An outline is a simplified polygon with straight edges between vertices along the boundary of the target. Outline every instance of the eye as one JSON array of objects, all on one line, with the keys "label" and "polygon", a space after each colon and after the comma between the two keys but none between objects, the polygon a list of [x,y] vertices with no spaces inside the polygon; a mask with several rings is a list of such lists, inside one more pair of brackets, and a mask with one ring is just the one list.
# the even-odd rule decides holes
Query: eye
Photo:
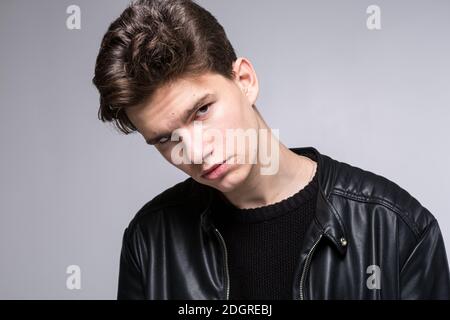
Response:
[{"label": "eye", "polygon": [[170,137],[162,137],[158,142],[158,144],[163,144],[170,140]]},{"label": "eye", "polygon": [[210,107],[212,103],[205,105],[198,109],[196,115],[198,116],[202,116],[208,113]]}]

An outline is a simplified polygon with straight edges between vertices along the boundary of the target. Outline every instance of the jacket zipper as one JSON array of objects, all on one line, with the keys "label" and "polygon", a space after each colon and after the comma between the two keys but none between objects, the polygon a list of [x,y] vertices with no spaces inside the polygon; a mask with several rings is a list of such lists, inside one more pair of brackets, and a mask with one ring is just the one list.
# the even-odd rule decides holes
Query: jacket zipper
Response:
[{"label": "jacket zipper", "polygon": [[222,236],[217,228],[215,228],[215,231],[223,247],[224,251],[224,265],[226,281],[226,300],[229,300],[230,285],[229,274],[228,265],[228,261],[227,250],[225,242]]},{"label": "jacket zipper", "polygon": [[311,259],[317,245],[321,239],[323,235],[324,234],[320,234],[319,238],[316,240],[308,254],[306,258],[306,260],[304,268],[301,276],[300,283],[300,300],[304,300],[304,295],[303,290],[305,278],[308,271]]}]

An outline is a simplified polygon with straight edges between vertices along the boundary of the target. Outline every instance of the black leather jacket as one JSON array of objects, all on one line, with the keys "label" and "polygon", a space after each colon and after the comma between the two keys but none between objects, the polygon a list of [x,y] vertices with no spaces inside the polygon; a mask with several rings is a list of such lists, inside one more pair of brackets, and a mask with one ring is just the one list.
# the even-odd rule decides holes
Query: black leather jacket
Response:
[{"label": "black leather jacket", "polygon": [[[433,215],[406,191],[384,177],[332,159],[313,148],[290,148],[294,152],[311,158],[319,163],[317,170],[319,185],[316,215],[306,234],[300,259],[296,268],[292,291],[292,299],[450,299],[449,267],[443,240],[438,223]],[[124,232],[120,264],[118,299],[228,299],[230,290],[226,245],[211,221],[210,214],[211,189],[189,178],[160,194],[141,208]]]}]

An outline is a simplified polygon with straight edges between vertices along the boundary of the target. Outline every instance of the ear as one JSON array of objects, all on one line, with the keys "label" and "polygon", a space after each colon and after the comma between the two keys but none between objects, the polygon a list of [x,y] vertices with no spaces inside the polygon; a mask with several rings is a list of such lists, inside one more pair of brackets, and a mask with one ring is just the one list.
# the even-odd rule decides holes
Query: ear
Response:
[{"label": "ear", "polygon": [[259,91],[259,85],[256,73],[250,61],[243,57],[239,57],[233,64],[233,69],[235,76],[235,82],[242,91],[249,101],[250,105],[254,105],[257,99]]}]

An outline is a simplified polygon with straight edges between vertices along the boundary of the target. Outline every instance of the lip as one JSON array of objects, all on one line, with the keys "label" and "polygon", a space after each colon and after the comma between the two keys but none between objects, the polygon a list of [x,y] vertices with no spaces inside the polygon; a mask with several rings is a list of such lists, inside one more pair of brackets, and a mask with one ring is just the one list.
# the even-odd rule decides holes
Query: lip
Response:
[{"label": "lip", "polygon": [[232,157],[229,157],[221,163],[213,165],[202,173],[201,176],[204,179],[211,180],[215,180],[220,178],[226,174],[229,170],[230,169],[230,165],[227,161]]},{"label": "lip", "polygon": [[222,163],[213,165],[213,166],[208,169],[203,171],[201,175],[203,177],[204,177],[216,169],[224,163],[226,162],[224,160]]}]

